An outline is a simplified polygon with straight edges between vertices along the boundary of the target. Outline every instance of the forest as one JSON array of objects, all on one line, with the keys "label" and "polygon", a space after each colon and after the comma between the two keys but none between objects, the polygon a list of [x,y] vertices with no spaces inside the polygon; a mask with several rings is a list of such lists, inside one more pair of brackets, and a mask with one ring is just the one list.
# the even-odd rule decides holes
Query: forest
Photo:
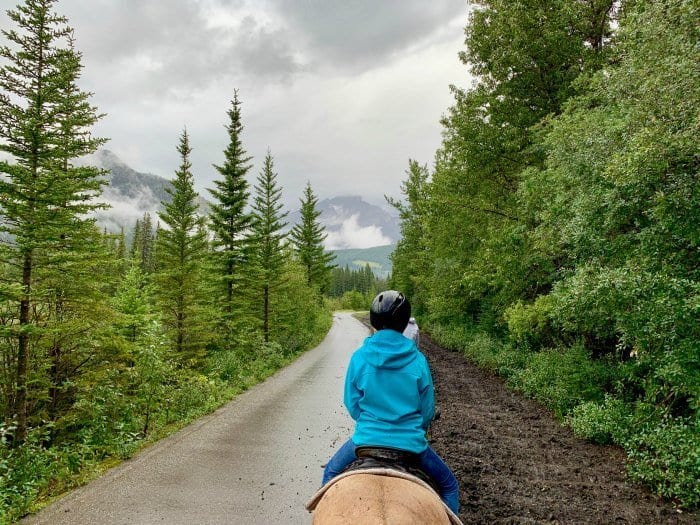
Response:
[{"label": "forest", "polygon": [[690,508],[700,504],[700,213],[700,91],[699,34],[700,6],[696,0],[555,0],[551,2],[490,0],[472,2],[461,59],[473,80],[466,89],[453,87],[454,103],[442,117],[442,141],[431,167],[410,160],[402,188],[403,199],[391,201],[401,214],[403,237],[394,253],[391,286],[408,292],[419,320],[437,342],[465,353],[471,360],[502,375],[509,385],[544,404],[578,435],[595,443],[620,445],[627,453],[629,477]]},{"label": "forest", "polygon": [[184,128],[172,154],[173,182],[156,218],[147,213],[132,229],[115,234],[100,230],[89,213],[99,208],[105,173],[75,161],[97,150],[107,139],[93,136],[92,129],[102,115],[78,86],[82,65],[68,20],[57,14],[54,0],[28,0],[7,12],[15,27],[2,33],[0,80],[0,148],[11,160],[0,161],[0,523],[13,522],[47,499],[87,480],[152,442],[210,411],[266,377],[321,340],[331,324],[330,310],[322,298],[330,283],[332,256],[323,250],[324,230],[318,221],[317,198],[309,184],[300,198],[301,220],[288,231],[281,203],[282,192],[270,150],[258,168],[256,184],[250,189],[246,177],[254,165],[242,141],[242,104],[235,90],[229,109],[222,112],[228,144],[216,169],[219,176],[210,192],[211,214],[199,214],[194,183],[197,168],[189,161],[195,140]]}]

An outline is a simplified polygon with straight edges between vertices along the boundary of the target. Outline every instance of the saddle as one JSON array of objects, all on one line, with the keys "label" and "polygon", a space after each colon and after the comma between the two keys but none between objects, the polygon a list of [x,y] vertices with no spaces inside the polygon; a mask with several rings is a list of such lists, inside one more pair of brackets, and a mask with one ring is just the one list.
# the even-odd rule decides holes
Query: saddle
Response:
[{"label": "saddle", "polygon": [[438,486],[434,479],[420,468],[420,463],[418,454],[413,453],[406,451],[384,447],[372,447],[364,446],[355,448],[356,460],[349,465],[343,472],[361,471],[371,469],[389,469],[409,474],[418,478],[426,483],[438,494],[440,494]]}]

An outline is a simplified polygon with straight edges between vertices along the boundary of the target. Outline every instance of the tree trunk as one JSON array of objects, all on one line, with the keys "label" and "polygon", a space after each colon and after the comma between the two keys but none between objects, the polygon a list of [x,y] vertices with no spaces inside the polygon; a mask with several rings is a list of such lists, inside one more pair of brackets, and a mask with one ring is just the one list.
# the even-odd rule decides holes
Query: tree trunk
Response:
[{"label": "tree trunk", "polygon": [[264,340],[266,343],[269,342],[269,286],[265,284],[264,288],[263,301],[263,306],[264,310],[263,315],[263,322]]},{"label": "tree trunk", "polygon": [[17,418],[17,427],[14,439],[15,444],[21,443],[26,439],[27,429],[27,376],[30,348],[27,327],[30,322],[30,297],[32,278],[32,252],[28,251],[24,254],[22,282],[24,291],[20,304],[19,328],[17,364],[16,389],[14,412]]}]

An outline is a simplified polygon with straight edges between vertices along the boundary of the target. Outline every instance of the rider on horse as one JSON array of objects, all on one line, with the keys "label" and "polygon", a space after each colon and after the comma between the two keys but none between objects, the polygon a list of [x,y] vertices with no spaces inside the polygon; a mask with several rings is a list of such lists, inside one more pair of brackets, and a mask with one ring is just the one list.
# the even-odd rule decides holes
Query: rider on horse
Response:
[{"label": "rider on horse", "polygon": [[458,482],[449,468],[428,444],[426,433],[435,413],[434,390],[432,378],[427,361],[414,342],[402,335],[409,321],[411,310],[410,304],[403,294],[393,290],[379,293],[373,300],[370,310],[370,322],[376,330],[352,356],[346,374],[344,393],[345,406],[356,423],[354,435],[335,454],[326,466],[323,479],[324,484],[342,472],[357,459],[356,449],[377,448],[399,452],[401,457],[408,457],[423,471],[434,480],[442,499],[454,513],[458,513],[459,501]]}]

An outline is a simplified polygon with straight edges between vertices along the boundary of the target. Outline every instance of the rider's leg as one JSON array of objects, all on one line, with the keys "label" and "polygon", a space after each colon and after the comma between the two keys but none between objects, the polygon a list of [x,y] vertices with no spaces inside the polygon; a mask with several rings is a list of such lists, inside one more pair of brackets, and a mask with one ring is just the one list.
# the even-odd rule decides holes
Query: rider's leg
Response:
[{"label": "rider's leg", "polygon": [[450,509],[456,514],[459,512],[459,486],[456,478],[450,469],[432,449],[429,447],[419,455],[421,468],[434,479],[438,486],[440,491],[440,496]]},{"label": "rider's leg", "polygon": [[357,459],[355,455],[355,446],[351,439],[350,439],[338,450],[328,462],[324,470],[323,481],[322,480],[323,486],[334,477],[343,472],[348,465]]}]

